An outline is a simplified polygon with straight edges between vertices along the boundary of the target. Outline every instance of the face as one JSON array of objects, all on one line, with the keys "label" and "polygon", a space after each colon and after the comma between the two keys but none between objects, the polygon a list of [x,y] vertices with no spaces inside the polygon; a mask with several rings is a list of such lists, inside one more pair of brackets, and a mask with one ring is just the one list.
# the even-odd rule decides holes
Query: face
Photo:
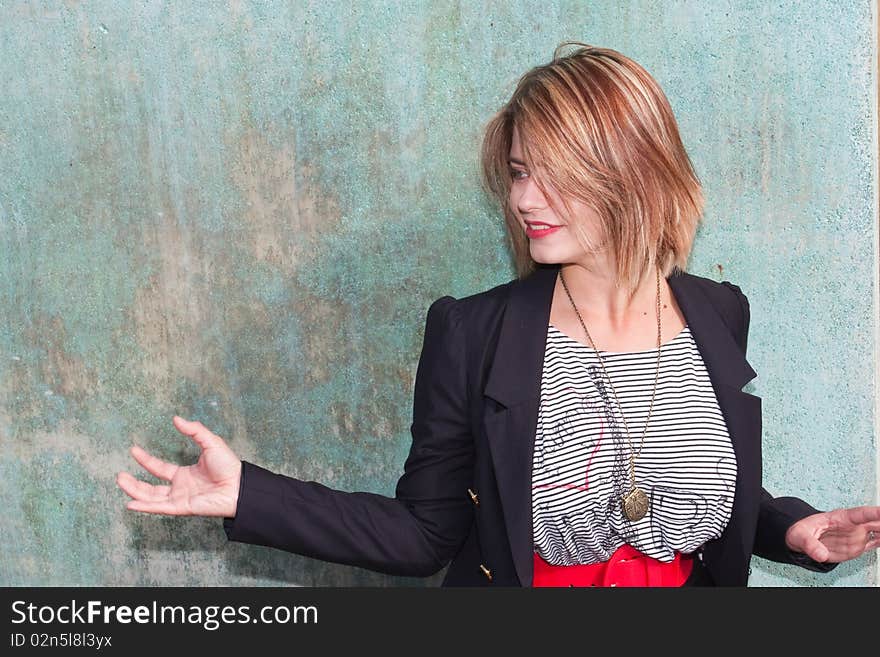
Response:
[{"label": "face", "polygon": [[[522,151],[521,138],[518,129],[514,126],[509,159],[511,182],[509,197],[509,206],[529,240],[531,257],[537,263],[565,263],[582,261],[587,254],[563,220],[555,211],[535,182],[535,178],[540,172],[528,171]],[[599,227],[599,218],[595,211],[580,201],[572,200],[570,204],[573,213],[588,226]],[[556,207],[562,207],[561,200],[553,188],[545,183]],[[601,243],[598,235],[592,232],[590,236],[595,244]]]}]

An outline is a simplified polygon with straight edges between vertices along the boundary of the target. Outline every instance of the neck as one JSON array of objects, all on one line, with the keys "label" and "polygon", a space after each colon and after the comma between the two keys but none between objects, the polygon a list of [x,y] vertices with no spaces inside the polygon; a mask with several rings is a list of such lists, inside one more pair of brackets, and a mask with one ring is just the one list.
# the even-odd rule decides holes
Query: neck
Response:
[{"label": "neck", "polygon": [[[587,267],[579,263],[562,263],[561,273],[573,301],[582,316],[595,318],[614,327],[623,327],[647,313],[652,317],[656,315],[657,289],[657,271],[655,267],[646,271],[633,292],[616,284],[613,269],[609,267]],[[560,281],[557,286],[566,307],[570,308],[571,304]],[[665,300],[667,283],[661,275],[660,285],[661,303]]]}]

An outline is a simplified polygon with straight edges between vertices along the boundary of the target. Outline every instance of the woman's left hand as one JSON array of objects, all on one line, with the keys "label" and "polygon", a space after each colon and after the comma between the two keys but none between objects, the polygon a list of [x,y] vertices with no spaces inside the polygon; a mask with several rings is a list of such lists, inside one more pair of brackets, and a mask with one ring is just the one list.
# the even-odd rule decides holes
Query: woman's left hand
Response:
[{"label": "woman's left hand", "polygon": [[805,517],[792,525],[786,532],[785,541],[790,550],[803,553],[818,562],[840,562],[856,558],[866,551],[880,547],[880,506],[861,506],[817,513]]}]

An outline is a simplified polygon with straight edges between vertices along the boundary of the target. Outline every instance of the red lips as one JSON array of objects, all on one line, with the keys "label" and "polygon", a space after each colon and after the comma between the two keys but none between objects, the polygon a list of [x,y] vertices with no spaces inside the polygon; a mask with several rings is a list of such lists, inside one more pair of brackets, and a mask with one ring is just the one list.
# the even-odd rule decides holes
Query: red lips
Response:
[{"label": "red lips", "polygon": [[538,224],[551,227],[544,229],[531,228],[527,223],[526,234],[529,239],[539,239],[550,235],[556,232],[562,228],[561,224],[555,226],[542,222],[528,222],[534,224]]}]

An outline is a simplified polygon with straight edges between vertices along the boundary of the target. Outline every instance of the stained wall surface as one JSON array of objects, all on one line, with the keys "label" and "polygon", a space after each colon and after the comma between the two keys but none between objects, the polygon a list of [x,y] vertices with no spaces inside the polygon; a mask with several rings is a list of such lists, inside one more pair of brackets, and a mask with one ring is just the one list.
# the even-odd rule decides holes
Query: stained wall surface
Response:
[{"label": "stained wall surface", "polygon": [[[478,187],[477,160],[481,129],[526,69],[549,60],[556,43],[571,38],[614,48],[640,61],[661,82],[679,119],[682,135],[705,189],[707,208],[688,270],[738,284],[751,300],[750,362],[759,375],[746,389],[764,400],[764,484],[772,493],[798,495],[822,509],[870,503],[877,500],[876,387],[877,261],[875,3],[871,1],[567,2],[245,2],[0,2],[0,485],[1,585],[435,585],[443,573],[424,580],[388,576],[226,540],[219,520],[156,517],[126,512],[114,473],[136,467],[126,450],[134,442],[171,461],[192,462],[198,453],[170,424],[174,413],[198,420],[228,440],[241,457],[274,470],[339,488],[392,495],[409,447],[413,382],[428,305],[444,293],[463,297],[514,277],[499,214]],[[821,575],[755,558],[752,585],[876,585],[876,557],[871,555]]]}]

